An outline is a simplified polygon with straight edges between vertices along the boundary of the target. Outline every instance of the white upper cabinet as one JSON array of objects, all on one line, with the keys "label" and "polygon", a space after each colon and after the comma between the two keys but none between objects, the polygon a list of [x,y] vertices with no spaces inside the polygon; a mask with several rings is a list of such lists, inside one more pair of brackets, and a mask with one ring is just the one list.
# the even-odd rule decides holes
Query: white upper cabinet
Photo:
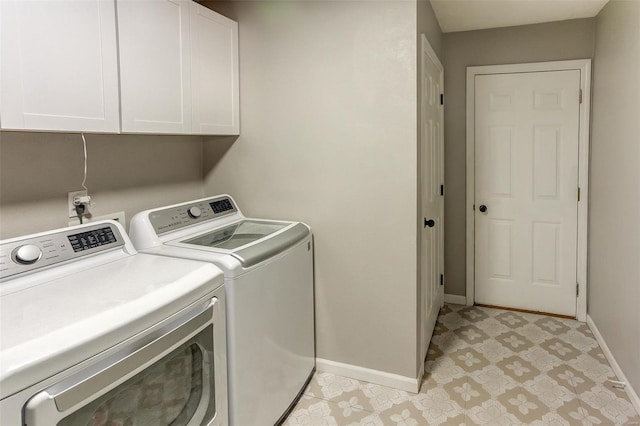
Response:
[{"label": "white upper cabinet", "polygon": [[189,0],[155,0],[151,1],[131,0],[117,0],[121,91],[122,132],[131,133],[159,133],[186,134],[191,133],[191,71],[189,17]]},{"label": "white upper cabinet", "polygon": [[238,23],[196,3],[191,2],[191,48],[192,118],[192,134],[207,134],[228,135],[239,134],[239,94],[238,71]]},{"label": "white upper cabinet", "polygon": [[117,0],[121,91],[122,131],[130,133],[239,134],[238,47],[237,23],[190,0]]},{"label": "white upper cabinet", "polygon": [[190,0],[0,0],[0,128],[15,130],[78,131],[118,133],[186,134],[239,134],[238,24]]},{"label": "white upper cabinet", "polygon": [[24,1],[0,0],[0,125],[2,129],[27,130],[112,132],[119,132],[117,48],[114,2],[101,0],[47,1]]}]

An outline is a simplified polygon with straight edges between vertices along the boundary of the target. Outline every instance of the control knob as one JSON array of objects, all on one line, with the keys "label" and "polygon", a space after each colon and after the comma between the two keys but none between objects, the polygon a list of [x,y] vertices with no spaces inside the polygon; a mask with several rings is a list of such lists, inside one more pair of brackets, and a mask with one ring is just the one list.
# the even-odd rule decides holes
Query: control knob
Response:
[{"label": "control knob", "polygon": [[200,217],[202,213],[200,208],[196,206],[192,206],[187,211],[189,216],[194,219]]},{"label": "control knob", "polygon": [[13,257],[16,262],[21,264],[28,265],[32,264],[39,260],[42,255],[42,251],[38,246],[29,244],[30,245],[24,245],[19,247],[14,250]]}]

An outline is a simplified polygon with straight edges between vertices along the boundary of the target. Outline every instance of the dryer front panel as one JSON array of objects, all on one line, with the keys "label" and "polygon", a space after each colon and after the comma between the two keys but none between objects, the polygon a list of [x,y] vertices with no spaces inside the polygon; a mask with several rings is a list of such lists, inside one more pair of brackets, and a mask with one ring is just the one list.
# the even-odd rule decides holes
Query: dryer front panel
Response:
[{"label": "dryer front panel", "polygon": [[146,341],[135,340],[114,354],[93,364],[89,363],[82,370],[34,395],[26,404],[24,410],[24,425],[29,426],[75,426],[91,424],[144,424],[162,426],[191,426],[200,425],[223,426],[227,424],[226,351],[224,295],[222,291],[205,306],[197,307],[174,322],[157,330]]}]

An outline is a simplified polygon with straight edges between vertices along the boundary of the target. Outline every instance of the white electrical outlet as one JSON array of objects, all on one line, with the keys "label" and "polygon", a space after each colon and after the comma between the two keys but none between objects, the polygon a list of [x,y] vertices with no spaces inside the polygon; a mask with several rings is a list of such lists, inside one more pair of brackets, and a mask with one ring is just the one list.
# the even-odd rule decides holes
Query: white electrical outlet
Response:
[{"label": "white electrical outlet", "polygon": [[[114,220],[120,223],[121,225],[126,226],[125,221],[125,214],[124,210],[119,212],[116,212],[108,214],[97,216],[93,215],[83,216],[83,223],[89,223],[98,221],[103,220]],[[74,226],[80,224],[79,220],[76,217],[68,222],[69,226]]]},{"label": "white electrical outlet", "polygon": [[75,197],[79,197],[86,196],[88,195],[86,190],[78,190],[80,191],[76,191],[68,192],[68,206],[69,210],[68,215],[69,218],[77,217],[77,214],[75,209],[75,205],[73,201]]}]

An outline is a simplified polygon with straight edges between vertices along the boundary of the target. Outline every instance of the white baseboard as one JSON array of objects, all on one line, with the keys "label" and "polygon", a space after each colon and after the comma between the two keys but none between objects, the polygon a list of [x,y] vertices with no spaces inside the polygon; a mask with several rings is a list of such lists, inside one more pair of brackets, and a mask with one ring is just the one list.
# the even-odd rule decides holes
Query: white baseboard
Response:
[{"label": "white baseboard", "polygon": [[626,383],[625,390],[630,400],[638,413],[640,414],[640,399],[623,372],[606,343],[590,315],[587,315],[587,323],[613,370],[619,380]]},{"label": "white baseboard", "polygon": [[466,297],[464,296],[449,294],[444,294],[444,299],[445,303],[455,304],[462,305],[466,305]]},{"label": "white baseboard", "polygon": [[366,368],[319,358],[316,358],[316,369],[320,371],[327,372],[363,381],[390,387],[409,392],[415,393],[419,392],[420,383],[418,379]]}]

